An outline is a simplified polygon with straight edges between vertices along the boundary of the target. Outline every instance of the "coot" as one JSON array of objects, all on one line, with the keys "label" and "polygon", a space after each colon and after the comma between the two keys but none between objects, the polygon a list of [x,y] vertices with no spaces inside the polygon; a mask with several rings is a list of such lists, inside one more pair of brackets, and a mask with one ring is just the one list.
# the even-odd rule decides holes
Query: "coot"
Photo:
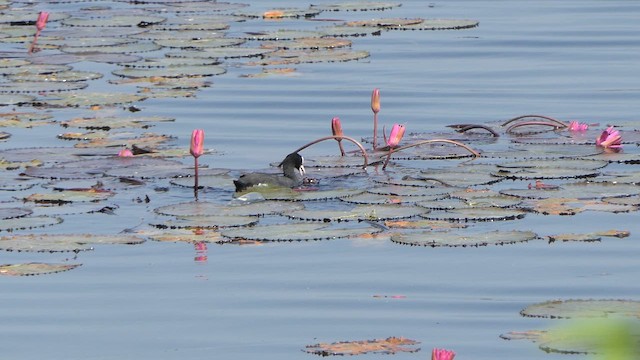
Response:
[{"label": "coot", "polygon": [[253,173],[245,174],[241,175],[239,179],[234,181],[237,193],[253,186],[273,186],[293,188],[302,185],[303,181],[304,168],[303,164],[304,160],[302,156],[297,153],[291,153],[278,165],[283,169],[283,174]]}]

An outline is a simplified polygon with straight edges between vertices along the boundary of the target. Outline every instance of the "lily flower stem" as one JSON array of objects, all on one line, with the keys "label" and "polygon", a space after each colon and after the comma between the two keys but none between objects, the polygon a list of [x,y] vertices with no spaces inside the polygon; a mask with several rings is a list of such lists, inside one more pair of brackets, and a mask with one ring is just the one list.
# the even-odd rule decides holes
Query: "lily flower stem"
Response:
[{"label": "lily flower stem", "polygon": [[31,54],[34,50],[36,46],[37,41],[41,31],[39,30],[37,30],[34,36],[34,38],[29,48],[28,53]]},{"label": "lily flower stem", "polygon": [[522,115],[524,116],[519,116],[506,121],[502,125],[503,127],[511,123],[512,122],[520,120],[526,118],[539,118],[548,120],[555,123],[559,125],[560,128],[564,128],[568,126],[563,122],[554,118],[546,116],[540,115]]},{"label": "lily flower stem", "polygon": [[426,140],[396,148],[392,149],[389,149],[389,153],[382,156],[388,156],[382,169],[385,169],[390,158],[393,153],[409,148],[430,143],[447,143],[455,145],[463,148],[467,150],[472,154],[474,158],[482,156],[479,153],[470,147],[460,142],[452,140],[444,139],[434,139],[430,140]]},{"label": "lily flower stem", "polygon": [[378,118],[378,114],[374,112],[373,125],[373,150],[376,151],[377,149],[377,130]]},{"label": "lily flower stem", "polygon": [[520,123],[519,123],[509,126],[505,131],[508,133],[512,133],[513,129],[524,126],[536,125],[553,127],[556,129],[564,128],[568,127],[564,124],[563,123],[561,127],[556,123],[552,123],[541,121],[528,121]]},{"label": "lily flower stem", "polygon": [[345,156],[345,151],[342,144],[342,139],[339,139],[338,141],[337,139],[339,147],[341,154],[341,156]]},{"label": "lily flower stem", "polygon": [[194,186],[194,194],[196,202],[198,199],[198,187],[199,189],[198,180],[198,169],[199,167],[198,162],[198,158],[196,157],[194,157],[195,167]]},{"label": "lily flower stem", "polygon": [[311,146],[320,142],[332,139],[337,140],[346,140],[351,142],[355,144],[360,150],[364,159],[363,169],[365,170],[369,162],[367,153],[364,147],[356,140],[350,137],[344,136],[339,136],[329,136],[317,139],[302,146],[293,152],[296,153],[301,151]]}]

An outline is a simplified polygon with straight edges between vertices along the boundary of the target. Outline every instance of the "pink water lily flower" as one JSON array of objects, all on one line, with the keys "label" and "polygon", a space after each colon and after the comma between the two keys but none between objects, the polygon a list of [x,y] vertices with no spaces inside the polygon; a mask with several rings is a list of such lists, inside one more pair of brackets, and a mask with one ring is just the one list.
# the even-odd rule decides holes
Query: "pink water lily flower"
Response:
[{"label": "pink water lily flower", "polygon": [[332,130],[332,134],[335,136],[344,136],[344,135],[339,117],[334,117],[332,120],[331,124]]},{"label": "pink water lily flower", "polygon": [[569,124],[568,129],[569,131],[576,132],[582,132],[588,130],[589,126],[589,125],[585,123],[581,123],[577,121],[571,121]]},{"label": "pink water lily flower", "polygon": [[400,124],[394,124],[392,128],[391,132],[387,141],[387,145],[391,148],[393,148],[397,147],[401,140],[405,132],[405,126]]},{"label": "pink water lily flower", "polygon": [[36,22],[36,27],[38,32],[42,31],[45,27],[49,17],[49,13],[47,12],[41,11],[43,12],[40,12]]},{"label": "pink water lily flower", "polygon": [[195,129],[197,130],[193,130],[191,138],[190,151],[191,155],[197,158],[204,153],[204,130],[200,129]]},{"label": "pink water lily flower", "polygon": [[130,149],[124,148],[118,152],[118,156],[121,157],[133,157],[134,155]]},{"label": "pink water lily flower", "polygon": [[432,351],[432,360],[453,360],[455,356],[455,352],[451,351],[452,350],[440,349],[434,348]]},{"label": "pink water lily flower", "polygon": [[614,149],[618,149],[622,147],[622,138],[620,132],[611,126],[604,131],[602,133],[596,140],[596,146],[601,146],[599,147]]}]

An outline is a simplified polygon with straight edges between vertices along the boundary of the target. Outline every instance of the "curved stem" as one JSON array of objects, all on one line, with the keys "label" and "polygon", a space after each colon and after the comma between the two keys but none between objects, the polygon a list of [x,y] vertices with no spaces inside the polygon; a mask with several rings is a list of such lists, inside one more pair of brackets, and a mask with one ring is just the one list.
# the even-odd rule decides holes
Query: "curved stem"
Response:
[{"label": "curved stem", "polygon": [[356,140],[350,137],[344,136],[329,136],[320,138],[306,144],[302,146],[293,152],[300,152],[308,147],[318,143],[324,141],[332,139],[339,140],[347,140],[353,143],[358,146],[361,151],[362,155],[364,159],[363,169],[367,170],[366,169],[369,162],[367,153],[363,146]]},{"label": "curved stem", "polygon": [[457,132],[462,133],[472,129],[477,129],[477,128],[486,130],[491,133],[493,137],[499,137],[500,135],[494,130],[488,126],[484,125],[476,124],[462,124],[457,127],[454,127]]},{"label": "curved stem", "polygon": [[505,131],[510,134],[510,132],[511,134],[513,129],[523,126],[535,125],[548,126],[553,127],[556,129],[566,127],[566,125],[561,126],[563,127],[557,125],[557,124],[540,121],[527,121],[525,122],[519,123],[509,126]]},{"label": "curved stem", "polygon": [[452,144],[462,147],[469,151],[474,157],[481,157],[480,153],[479,153],[468,146],[462,143],[453,140],[443,139],[434,139],[430,140],[426,140],[396,148],[390,149],[388,154],[382,156],[387,156],[387,159],[384,164],[383,169],[384,170],[392,154],[399,151],[409,148],[425,144],[432,143],[440,142]]},{"label": "curved stem", "polygon": [[537,115],[522,115],[524,116],[519,116],[506,121],[500,126],[505,126],[512,122],[525,118],[531,117],[534,118],[540,118],[548,120],[556,123],[562,127],[567,127],[567,125],[563,122],[554,118],[548,117],[549,116]]}]

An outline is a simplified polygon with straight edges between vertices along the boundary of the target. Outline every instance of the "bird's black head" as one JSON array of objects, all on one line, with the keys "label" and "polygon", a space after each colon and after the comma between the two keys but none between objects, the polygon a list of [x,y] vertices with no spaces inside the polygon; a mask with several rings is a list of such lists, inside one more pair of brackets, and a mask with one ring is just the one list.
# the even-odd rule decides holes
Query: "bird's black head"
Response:
[{"label": "bird's black head", "polygon": [[305,159],[301,155],[297,153],[292,153],[286,156],[284,160],[279,164],[283,169],[286,174],[288,170],[292,170],[294,169],[298,170],[302,174],[306,173],[303,164]]}]

